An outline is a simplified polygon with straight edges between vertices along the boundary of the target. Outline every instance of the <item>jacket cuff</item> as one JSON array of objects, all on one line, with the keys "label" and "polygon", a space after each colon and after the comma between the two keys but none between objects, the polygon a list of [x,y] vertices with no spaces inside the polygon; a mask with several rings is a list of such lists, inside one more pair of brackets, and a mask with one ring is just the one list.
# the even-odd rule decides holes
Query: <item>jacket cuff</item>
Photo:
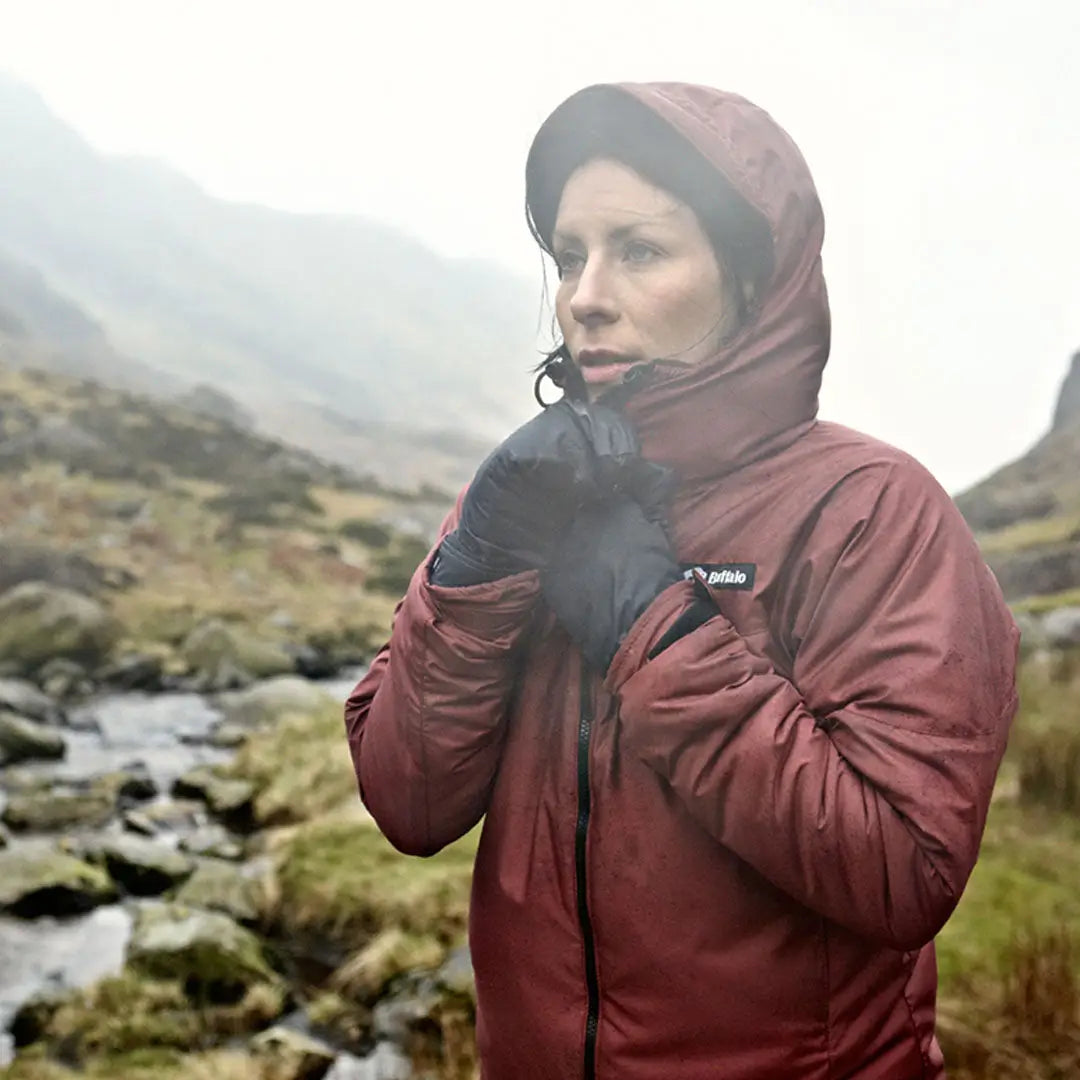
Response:
[{"label": "jacket cuff", "polygon": [[524,624],[540,595],[540,575],[534,569],[493,581],[461,586],[435,585],[430,582],[427,563],[418,568],[409,590],[427,613],[433,623],[449,622],[473,636],[499,638],[512,633]]}]

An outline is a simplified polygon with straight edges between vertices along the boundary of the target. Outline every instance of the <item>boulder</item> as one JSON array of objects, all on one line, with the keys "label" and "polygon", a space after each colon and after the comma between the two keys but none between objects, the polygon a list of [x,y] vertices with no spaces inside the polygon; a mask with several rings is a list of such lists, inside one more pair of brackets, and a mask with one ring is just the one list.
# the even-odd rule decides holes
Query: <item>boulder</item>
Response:
[{"label": "boulder", "polygon": [[67,721],[65,710],[54,700],[29,681],[21,679],[0,679],[0,710],[4,709],[40,722],[54,726],[64,726]]},{"label": "boulder", "polygon": [[149,692],[159,692],[163,687],[164,663],[165,659],[162,655],[138,652],[126,652],[102,669],[98,674],[99,680],[105,685],[121,690],[137,690]]},{"label": "boulder", "polygon": [[247,875],[237,866],[216,860],[211,860],[201,863],[175,894],[176,901],[189,907],[222,912],[242,924],[255,924],[261,915],[258,899],[260,891],[258,882]]},{"label": "boulder", "polygon": [[319,1080],[326,1075],[336,1057],[336,1051],[323,1042],[280,1024],[257,1034],[249,1040],[249,1050],[276,1080]]},{"label": "boulder", "polygon": [[154,896],[162,893],[188,878],[196,868],[192,858],[153,840],[132,836],[122,835],[103,842],[86,854],[90,862],[103,865],[113,880],[131,895]]},{"label": "boulder", "polygon": [[[83,665],[71,659],[63,657],[54,657],[42,665],[36,676],[44,691],[49,695],[60,700],[71,700],[84,699],[92,694],[96,687],[89,673]],[[78,722],[85,726],[80,729],[86,729],[85,725],[92,725],[96,728],[96,721],[86,717],[80,722],[72,719],[71,726],[75,727]]]},{"label": "boulder", "polygon": [[218,695],[215,704],[224,712],[227,722],[249,728],[260,728],[274,724],[284,716],[294,713],[309,714],[335,704],[335,699],[322,688],[299,676],[282,676],[266,680],[246,690]]},{"label": "boulder", "polygon": [[237,861],[243,858],[243,846],[225,829],[215,823],[197,829],[192,833],[181,838],[179,846],[181,850],[190,854],[229,861]]},{"label": "boulder", "polygon": [[101,775],[96,778],[93,786],[98,790],[110,794],[114,800],[126,803],[138,802],[153,798],[158,792],[158,787],[144,762],[139,761],[129,763],[119,770]]},{"label": "boulder", "polygon": [[295,671],[295,662],[286,650],[276,643],[259,638],[243,627],[232,626],[217,618],[199,623],[191,630],[180,647],[180,653],[192,669],[203,672],[216,672],[224,661],[256,678],[265,678]]},{"label": "boulder", "polygon": [[10,795],[1,818],[14,832],[48,832],[80,827],[99,827],[108,822],[115,812],[115,801],[104,791],[55,790],[44,787]]},{"label": "boulder", "polygon": [[72,856],[56,851],[30,851],[8,850],[0,853],[0,909],[22,917],[33,917],[45,915],[68,915],[82,913],[116,898],[115,886],[104,871]]},{"label": "boulder", "polygon": [[0,708],[0,765],[27,760],[53,760],[63,758],[66,752],[66,744],[63,735],[53,728],[34,720]]},{"label": "boulder", "polygon": [[212,766],[202,765],[190,770],[174,782],[171,794],[182,797],[202,799],[212,813],[239,827],[246,827],[250,822],[255,788],[251,782],[225,776]]},{"label": "boulder", "polygon": [[80,593],[41,582],[25,582],[0,595],[0,658],[13,663],[25,674],[34,673],[52,658],[63,658],[96,667],[105,659],[118,637],[120,625],[101,603]]},{"label": "boulder", "polygon": [[1048,612],[1042,621],[1042,631],[1048,645],[1054,648],[1069,648],[1080,644],[1080,607],[1071,606],[1058,608]]},{"label": "boulder", "polygon": [[150,901],[138,908],[126,955],[127,965],[135,972],[151,978],[179,980],[193,990],[200,989],[221,1000],[237,1000],[253,986],[262,984],[277,988],[282,982],[268,964],[259,938],[223,913],[197,909],[176,903]]}]

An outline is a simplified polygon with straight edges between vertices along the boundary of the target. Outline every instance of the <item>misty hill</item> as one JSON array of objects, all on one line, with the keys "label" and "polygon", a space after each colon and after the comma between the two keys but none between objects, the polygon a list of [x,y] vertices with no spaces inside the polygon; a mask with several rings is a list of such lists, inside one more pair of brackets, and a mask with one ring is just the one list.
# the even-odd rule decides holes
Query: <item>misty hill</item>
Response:
[{"label": "misty hill", "polygon": [[179,382],[212,384],[239,399],[258,419],[302,442],[316,437],[340,459],[364,451],[349,425],[388,424],[375,446],[407,453],[414,431],[462,431],[470,458],[532,412],[529,369],[537,359],[534,336],[540,304],[539,289],[491,265],[442,258],[397,231],[356,217],[293,214],[214,199],[184,177],[153,161],[102,156],[52,114],[33,91],[0,75],[0,143],[5,150],[0,207],[0,246],[11,260],[39,273],[43,282],[100,327],[117,356],[131,357]]},{"label": "misty hill", "polygon": [[1012,601],[1028,598],[1029,606],[1046,607],[1065,602],[1080,604],[1080,445],[1080,351],[1074,357],[1059,394],[1050,429],[1024,456],[1000,469],[957,498],[958,505],[978,537],[983,550],[1007,597]]}]

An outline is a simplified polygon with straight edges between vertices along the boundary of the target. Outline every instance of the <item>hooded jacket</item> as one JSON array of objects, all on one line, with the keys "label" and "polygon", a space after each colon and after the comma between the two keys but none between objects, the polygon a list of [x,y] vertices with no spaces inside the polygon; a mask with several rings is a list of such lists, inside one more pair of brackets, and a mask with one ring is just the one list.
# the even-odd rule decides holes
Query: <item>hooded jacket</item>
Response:
[{"label": "hooded jacket", "polygon": [[816,420],[818,387],[829,348],[829,313],[821,266],[822,214],[809,173],[794,144],[765,112],[735,95],[684,84],[622,84],[685,136],[769,219],[777,268],[755,319],[711,361],[690,369],[665,369],[625,403],[648,458],[673,467],[679,479],[669,518],[680,563],[702,568],[720,614],[650,659],[654,646],[697,595],[691,580],[668,587],[632,627],[603,680],[584,669],[580,655],[543,604],[536,572],[462,588],[436,588],[421,565],[398,608],[390,639],[346,703],[346,728],[363,800],[390,842],[406,853],[430,856],[484,819],[473,879],[469,932],[478,996],[477,1037],[485,1080],[841,1080],[937,1080],[945,1074],[934,1032],[936,972],[932,939],[953,911],[973,867],[1016,700],[1017,630],[995,582],[952,500],[920,465],[901,451],[844,427]]}]

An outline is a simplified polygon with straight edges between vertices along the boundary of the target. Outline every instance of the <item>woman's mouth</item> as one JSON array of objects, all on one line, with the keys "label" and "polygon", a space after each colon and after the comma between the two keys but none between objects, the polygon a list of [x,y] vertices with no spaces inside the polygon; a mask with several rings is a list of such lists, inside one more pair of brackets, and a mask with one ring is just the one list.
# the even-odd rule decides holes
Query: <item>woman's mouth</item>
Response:
[{"label": "woman's mouth", "polygon": [[629,368],[638,362],[633,358],[608,350],[595,350],[585,349],[578,354],[577,363],[585,382],[590,385],[604,384],[621,378]]}]

